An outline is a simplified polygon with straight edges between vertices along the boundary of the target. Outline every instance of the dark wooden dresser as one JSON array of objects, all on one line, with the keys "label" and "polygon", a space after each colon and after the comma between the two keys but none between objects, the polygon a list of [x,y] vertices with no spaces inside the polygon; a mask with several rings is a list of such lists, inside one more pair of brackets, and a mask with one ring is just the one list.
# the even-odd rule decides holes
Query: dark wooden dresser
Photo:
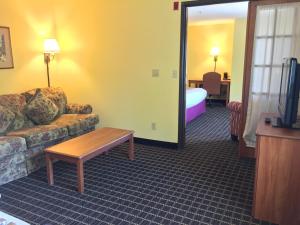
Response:
[{"label": "dark wooden dresser", "polygon": [[256,218],[282,225],[300,225],[300,130],[295,130],[283,128],[275,128],[271,125],[265,123],[265,118],[275,116],[274,114],[263,114],[258,125],[256,133],[257,134],[256,171],[254,192],[253,215]]}]

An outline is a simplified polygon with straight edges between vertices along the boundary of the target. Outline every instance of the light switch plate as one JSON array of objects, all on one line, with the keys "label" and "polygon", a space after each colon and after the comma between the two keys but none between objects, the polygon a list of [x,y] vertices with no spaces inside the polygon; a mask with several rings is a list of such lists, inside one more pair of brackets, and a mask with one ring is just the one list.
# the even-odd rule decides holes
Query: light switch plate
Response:
[{"label": "light switch plate", "polygon": [[159,77],[159,69],[152,69],[152,77]]},{"label": "light switch plate", "polygon": [[156,123],[154,122],[151,123],[151,128],[152,130],[156,130]]},{"label": "light switch plate", "polygon": [[176,78],[175,79],[178,77],[178,73],[177,70],[173,70],[172,73],[172,78]]}]

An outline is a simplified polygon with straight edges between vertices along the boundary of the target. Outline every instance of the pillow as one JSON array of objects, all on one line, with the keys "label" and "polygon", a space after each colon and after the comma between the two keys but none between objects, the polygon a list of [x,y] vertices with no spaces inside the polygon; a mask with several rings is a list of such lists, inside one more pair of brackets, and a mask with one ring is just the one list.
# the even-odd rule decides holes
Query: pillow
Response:
[{"label": "pillow", "polygon": [[90,114],[92,111],[92,106],[88,104],[82,104],[70,103],[72,104],[67,104],[66,107],[66,113],[69,114]]},{"label": "pillow", "polygon": [[28,120],[24,114],[23,115],[24,109],[26,104],[25,97],[19,94],[9,94],[7,95],[1,95],[0,98],[0,105],[7,109],[8,109],[15,114],[15,118],[13,123],[10,128],[10,130],[17,130],[23,128],[26,120]]},{"label": "pillow", "polygon": [[59,116],[65,113],[65,109],[67,102],[67,98],[62,88],[56,87],[49,87],[47,88],[39,88],[30,90],[23,93],[21,94],[26,98],[26,102],[29,103],[33,98],[38,90],[40,90],[42,94],[48,98],[58,107],[59,111],[57,116]]},{"label": "pillow", "polygon": [[55,119],[55,118],[58,113],[58,107],[48,98],[43,94],[42,93],[40,89],[38,89],[35,94],[33,98],[31,100],[25,107],[25,114],[35,123],[39,125],[43,125],[48,124]]},{"label": "pillow", "polygon": [[67,102],[67,98],[62,88],[56,87],[52,87],[48,88],[44,88],[41,90],[49,99],[55,103],[59,110],[58,115],[59,116],[65,113],[65,109]]},{"label": "pillow", "polygon": [[0,134],[5,134],[9,129],[13,123],[15,119],[15,113],[14,113],[10,110],[0,105]]}]

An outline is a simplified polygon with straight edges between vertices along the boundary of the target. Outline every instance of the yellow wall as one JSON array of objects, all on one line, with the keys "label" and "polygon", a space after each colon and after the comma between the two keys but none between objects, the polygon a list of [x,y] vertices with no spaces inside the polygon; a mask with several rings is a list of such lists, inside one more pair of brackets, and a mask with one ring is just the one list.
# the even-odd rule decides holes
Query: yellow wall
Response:
[{"label": "yellow wall", "polygon": [[210,52],[213,47],[218,47],[220,50],[220,55],[218,58],[216,71],[223,75],[224,72],[228,72],[231,76],[232,58],[233,38],[234,24],[233,20],[229,22],[227,21],[223,23],[214,24],[208,23],[209,24],[193,25],[193,24],[188,26],[187,63],[187,73],[188,79],[201,79],[204,73],[213,71],[214,65],[213,56],[210,55]]},{"label": "yellow wall", "polygon": [[[173,69],[178,72],[179,64],[180,20],[180,11],[172,11],[173,1],[150,0],[146,2],[138,0],[119,1],[121,0],[97,1],[72,0],[67,1],[55,0],[10,0],[1,2],[0,15],[1,25],[10,26],[15,68],[7,70],[0,70],[0,94],[18,92],[32,88],[46,86],[46,74],[42,51],[44,38],[55,37],[61,46],[61,52],[50,66],[51,78],[53,86],[61,86],[66,92],[70,102],[91,103],[101,119],[101,126],[110,126],[131,129],[135,129],[137,137],[173,142],[177,142],[178,121],[178,79],[172,78]],[[156,78],[151,77],[152,69],[160,69],[160,76]],[[151,122],[157,122],[157,130],[151,129]]]},{"label": "yellow wall", "polygon": [[245,19],[237,19],[236,21],[235,19],[234,36],[233,50],[232,61],[232,73],[231,77],[232,81],[231,87],[230,98],[231,101],[241,101],[242,99],[243,76],[244,64],[245,47],[246,35],[246,30],[247,20]]}]

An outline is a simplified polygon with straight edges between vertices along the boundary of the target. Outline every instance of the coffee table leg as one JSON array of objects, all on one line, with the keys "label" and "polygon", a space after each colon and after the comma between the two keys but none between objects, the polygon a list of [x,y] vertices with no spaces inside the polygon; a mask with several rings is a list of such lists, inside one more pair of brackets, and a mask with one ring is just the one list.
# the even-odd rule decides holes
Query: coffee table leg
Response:
[{"label": "coffee table leg", "polygon": [[135,158],[134,153],[134,138],[132,134],[129,139],[129,149],[128,153],[129,157],[130,160],[134,160],[134,156]]},{"label": "coffee table leg", "polygon": [[53,173],[53,166],[51,157],[46,153],[46,163],[47,171],[48,183],[49,185],[53,185],[54,184]]},{"label": "coffee table leg", "polygon": [[78,191],[81,193],[85,192],[84,191],[84,175],[83,162],[82,160],[78,160],[76,164],[77,164],[77,171],[78,187]]}]

